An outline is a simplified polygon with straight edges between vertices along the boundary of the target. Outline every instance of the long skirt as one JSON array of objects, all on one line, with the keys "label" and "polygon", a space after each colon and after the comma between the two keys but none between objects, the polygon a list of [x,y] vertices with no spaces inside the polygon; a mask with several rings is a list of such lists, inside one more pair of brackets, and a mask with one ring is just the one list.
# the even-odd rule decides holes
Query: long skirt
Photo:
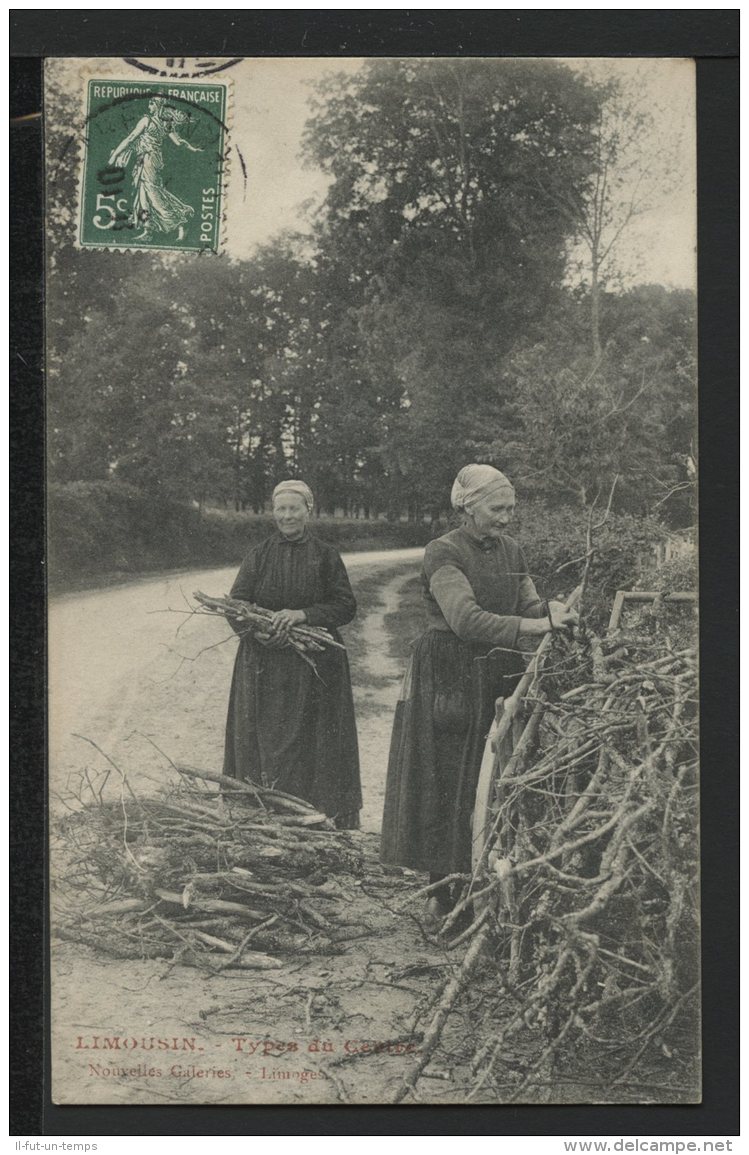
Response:
[{"label": "long skirt", "polygon": [[504,653],[487,654],[487,649],[462,642],[454,633],[430,629],[417,642],[396,711],[389,758],[381,847],[382,862],[440,874],[471,869],[471,824],[478,775],[487,735],[493,720],[495,698],[511,694],[523,665],[521,656]]},{"label": "long skirt", "polygon": [[[316,655],[317,675],[291,648],[269,649],[250,639],[242,639],[236,658],[229,702],[225,744],[224,775],[249,780],[296,795],[308,801],[332,818],[345,819],[361,807],[358,747],[348,661],[344,651],[330,648]],[[355,819],[340,824],[355,825]]]}]

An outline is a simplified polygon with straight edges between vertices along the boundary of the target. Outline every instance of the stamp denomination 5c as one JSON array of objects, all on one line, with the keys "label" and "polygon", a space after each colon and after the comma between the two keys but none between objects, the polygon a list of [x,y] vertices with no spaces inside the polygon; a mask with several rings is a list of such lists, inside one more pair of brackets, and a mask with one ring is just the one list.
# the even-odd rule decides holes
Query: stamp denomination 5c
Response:
[{"label": "stamp denomination 5c", "polygon": [[218,252],[220,248],[227,149],[226,145],[228,88],[226,84],[104,80],[87,81],[86,124],[78,232],[81,247],[158,249]]}]

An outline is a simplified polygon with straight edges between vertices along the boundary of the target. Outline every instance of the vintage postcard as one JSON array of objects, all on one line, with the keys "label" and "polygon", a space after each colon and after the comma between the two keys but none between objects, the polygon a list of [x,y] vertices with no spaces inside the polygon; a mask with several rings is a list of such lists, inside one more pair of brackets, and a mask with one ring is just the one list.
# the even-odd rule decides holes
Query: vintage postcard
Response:
[{"label": "vintage postcard", "polygon": [[695,65],[684,59],[388,58],[169,58],[54,58],[45,61],[46,291],[52,1101],[57,1104],[693,1104],[701,1101],[696,528]]}]

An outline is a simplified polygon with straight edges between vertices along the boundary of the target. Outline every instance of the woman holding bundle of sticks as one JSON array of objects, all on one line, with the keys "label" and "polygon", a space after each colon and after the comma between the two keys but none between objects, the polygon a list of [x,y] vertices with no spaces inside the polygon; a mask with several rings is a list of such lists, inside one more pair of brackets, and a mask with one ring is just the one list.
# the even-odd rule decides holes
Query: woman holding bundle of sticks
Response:
[{"label": "woman holding bundle of sticks", "polygon": [[361,798],[357,737],[348,661],[344,648],[327,646],[316,657],[315,666],[302,661],[288,642],[290,629],[301,624],[326,628],[339,643],[338,628],[355,618],[356,604],[343,561],[335,548],[310,534],[307,525],[315,500],[306,483],[290,479],[279,484],[272,494],[272,511],[278,530],[246,554],[230,595],[273,611],[267,633],[242,636],[236,659],[230,695],[226,733],[224,771],[227,776],[254,781],[304,798],[333,819],[339,829],[358,829]]},{"label": "woman holding bundle of sticks", "polygon": [[[387,777],[381,853],[383,862],[429,872],[432,885],[451,873],[471,870],[471,819],[484,744],[493,718],[495,699],[510,695],[524,667],[523,655],[543,633],[575,623],[578,617],[558,602],[547,603],[538,596],[519,544],[505,533],[515,509],[515,490],[504,474],[489,465],[471,464],[460,470],[452,487],[451,504],[462,516],[462,525],[426,546],[422,579],[428,627],[416,644],[396,710]],[[433,918],[443,917],[451,906],[448,886],[434,891],[427,908]]]}]

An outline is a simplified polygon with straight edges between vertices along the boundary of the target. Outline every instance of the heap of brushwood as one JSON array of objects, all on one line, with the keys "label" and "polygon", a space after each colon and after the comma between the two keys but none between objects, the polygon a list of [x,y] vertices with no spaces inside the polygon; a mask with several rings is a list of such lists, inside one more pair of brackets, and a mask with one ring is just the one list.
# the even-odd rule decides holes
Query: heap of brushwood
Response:
[{"label": "heap of brushwood", "polygon": [[214,972],[232,968],[275,968],[290,954],[339,953],[345,941],[361,931],[347,917],[346,884],[364,871],[360,844],[307,802],[281,792],[182,765],[179,782],[155,797],[139,797],[124,779],[118,800],[105,801],[102,782],[89,779],[86,797],[56,825],[54,923],[56,934],[121,958],[166,958]]},{"label": "heap of brushwood", "polygon": [[460,954],[455,972],[431,1008],[419,1057],[398,1091],[396,1101],[418,1097],[417,1082],[431,1057],[438,1054],[446,1026],[467,1015],[463,1049],[475,1075],[469,1098],[475,1101],[533,1101],[554,1096],[566,1081],[594,1098],[635,1096],[654,1082],[653,1069],[687,1097],[694,1095],[699,943],[698,900],[698,833],[697,666],[695,650],[678,646],[678,633],[644,615],[633,629],[602,638],[585,630],[574,642],[558,638],[523,703],[524,734],[496,781],[492,833],[484,858],[472,877],[459,876],[463,896],[442,927]]},{"label": "heap of brushwood", "polygon": [[[196,590],[193,596],[201,608],[193,613],[222,616],[232,624],[240,634],[254,635],[263,640],[268,640],[273,632],[271,624],[272,612],[255,604],[226,596],[213,597]],[[344,645],[336,640],[325,627],[310,626],[305,623],[292,626],[284,642],[316,671],[314,654],[323,652],[327,647],[345,649]]]}]

